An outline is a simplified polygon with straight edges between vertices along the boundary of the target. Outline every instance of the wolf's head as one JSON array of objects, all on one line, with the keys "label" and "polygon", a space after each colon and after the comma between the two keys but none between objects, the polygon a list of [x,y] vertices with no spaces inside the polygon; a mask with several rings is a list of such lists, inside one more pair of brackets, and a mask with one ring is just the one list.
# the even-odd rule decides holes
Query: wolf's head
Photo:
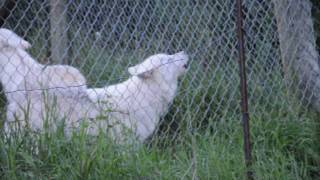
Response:
[{"label": "wolf's head", "polygon": [[143,62],[128,69],[129,73],[133,76],[137,76],[142,79],[151,79],[158,80],[155,78],[160,78],[165,80],[168,81],[175,81],[186,72],[188,65],[187,67],[188,59],[188,55],[183,51],[182,51],[175,54],[170,55],[166,54],[159,54],[153,55],[144,60]]}]

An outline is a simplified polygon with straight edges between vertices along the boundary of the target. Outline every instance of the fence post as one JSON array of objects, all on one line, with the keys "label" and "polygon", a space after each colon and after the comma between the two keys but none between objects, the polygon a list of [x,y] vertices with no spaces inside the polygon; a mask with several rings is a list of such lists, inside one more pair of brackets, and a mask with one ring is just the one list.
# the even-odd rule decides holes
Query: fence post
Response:
[{"label": "fence post", "polygon": [[241,98],[242,118],[244,138],[244,143],[245,161],[247,170],[246,175],[247,175],[247,179],[254,179],[253,177],[253,173],[251,168],[252,162],[252,153],[250,137],[249,115],[248,108],[247,84],[246,76],[245,59],[244,37],[243,28],[243,17],[242,0],[238,0],[236,1],[237,17],[237,28],[238,42],[239,58],[240,80]]},{"label": "fence post", "polygon": [[51,52],[51,59],[54,63],[59,64],[68,64],[67,59],[68,61],[68,49],[67,30],[67,26],[65,8],[65,1],[63,0],[50,0],[50,30]]}]

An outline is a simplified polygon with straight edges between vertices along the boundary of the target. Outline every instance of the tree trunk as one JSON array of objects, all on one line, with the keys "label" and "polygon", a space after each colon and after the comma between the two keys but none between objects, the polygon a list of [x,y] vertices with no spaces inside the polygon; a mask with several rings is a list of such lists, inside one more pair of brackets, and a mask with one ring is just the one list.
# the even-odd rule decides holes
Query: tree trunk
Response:
[{"label": "tree trunk", "polygon": [[68,56],[68,50],[67,29],[66,14],[65,5],[65,1],[63,0],[50,0],[50,25],[51,51],[51,60],[56,64],[67,64]]},{"label": "tree trunk", "polygon": [[273,0],[276,20],[277,20],[277,26],[279,37],[282,62],[286,81],[291,89],[298,88],[298,92],[303,101],[311,105],[318,111],[320,111],[320,70],[318,61],[320,56],[316,50],[316,42],[315,35],[311,13],[311,5],[309,0]]}]

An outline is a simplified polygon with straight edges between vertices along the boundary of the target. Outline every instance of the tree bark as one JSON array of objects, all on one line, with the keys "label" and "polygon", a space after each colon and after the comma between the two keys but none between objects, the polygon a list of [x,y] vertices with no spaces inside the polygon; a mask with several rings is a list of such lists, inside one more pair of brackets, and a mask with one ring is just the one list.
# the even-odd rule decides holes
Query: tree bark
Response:
[{"label": "tree bark", "polygon": [[273,0],[274,6],[274,11],[277,22],[277,30],[278,30],[280,46],[282,62],[286,81],[290,88],[291,89],[297,89],[302,101],[309,104],[315,109],[320,112],[320,70],[318,61],[320,56],[316,50],[316,42],[314,29],[311,12],[311,3],[307,0]]},{"label": "tree bark", "polygon": [[51,51],[51,60],[56,64],[68,64],[67,59],[68,61],[68,48],[67,27],[66,17],[65,6],[65,1],[63,0],[50,0],[50,25]]}]

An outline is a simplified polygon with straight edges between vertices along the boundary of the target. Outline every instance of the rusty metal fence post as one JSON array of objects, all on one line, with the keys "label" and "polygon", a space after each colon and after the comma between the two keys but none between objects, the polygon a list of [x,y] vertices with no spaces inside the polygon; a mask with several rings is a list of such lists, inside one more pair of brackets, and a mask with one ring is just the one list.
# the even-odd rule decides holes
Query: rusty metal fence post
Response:
[{"label": "rusty metal fence post", "polygon": [[249,116],[248,107],[247,83],[246,76],[245,57],[244,36],[243,21],[243,17],[242,0],[237,0],[236,2],[237,20],[236,18],[237,24],[238,45],[239,55],[239,62],[240,80],[241,100],[242,118],[244,138],[244,143],[245,161],[247,170],[246,174],[248,179],[254,179],[253,177],[253,173],[251,168],[252,162],[252,150],[250,136]]}]

